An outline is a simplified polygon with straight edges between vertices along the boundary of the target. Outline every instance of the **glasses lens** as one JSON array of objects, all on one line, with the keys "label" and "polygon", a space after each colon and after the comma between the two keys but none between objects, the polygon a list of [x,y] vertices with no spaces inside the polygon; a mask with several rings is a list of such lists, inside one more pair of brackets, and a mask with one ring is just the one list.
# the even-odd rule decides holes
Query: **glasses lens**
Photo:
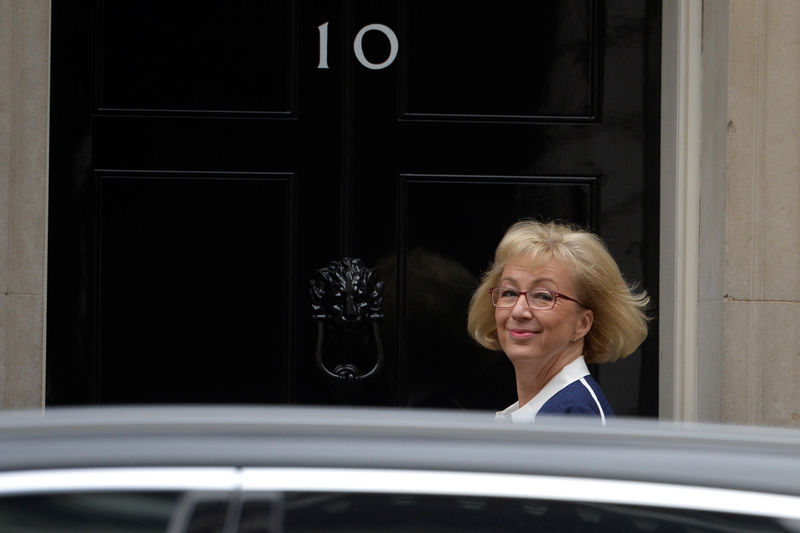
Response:
[{"label": "glasses lens", "polygon": [[516,303],[519,297],[519,292],[512,289],[500,287],[492,290],[492,298],[493,304],[497,307],[513,307]]},{"label": "glasses lens", "polygon": [[527,293],[528,304],[535,309],[551,309],[554,305],[556,298],[554,294],[547,290],[540,289],[542,290],[534,290]]}]

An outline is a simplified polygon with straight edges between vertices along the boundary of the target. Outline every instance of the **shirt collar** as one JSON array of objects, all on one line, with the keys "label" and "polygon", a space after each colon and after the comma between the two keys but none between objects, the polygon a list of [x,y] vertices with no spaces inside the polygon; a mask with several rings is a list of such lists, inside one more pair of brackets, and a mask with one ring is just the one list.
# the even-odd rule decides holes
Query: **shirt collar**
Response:
[{"label": "shirt collar", "polygon": [[504,410],[496,413],[495,419],[498,420],[510,421],[516,423],[532,423],[542,406],[557,393],[570,384],[590,374],[584,358],[585,357],[581,356],[566,366],[544,386],[538,394],[521,408],[519,406],[519,402],[516,402]]}]

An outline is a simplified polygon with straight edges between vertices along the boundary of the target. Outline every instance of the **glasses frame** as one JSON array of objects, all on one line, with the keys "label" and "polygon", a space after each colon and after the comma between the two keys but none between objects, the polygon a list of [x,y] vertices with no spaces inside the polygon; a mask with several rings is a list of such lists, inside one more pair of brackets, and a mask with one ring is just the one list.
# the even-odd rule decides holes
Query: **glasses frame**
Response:
[{"label": "glasses frame", "polygon": [[[539,310],[552,310],[559,298],[560,298],[574,302],[588,309],[587,306],[578,300],[562,293],[550,289],[542,288],[537,288],[525,291],[523,291],[510,287],[499,286],[489,289],[490,296],[490,300],[495,308],[506,309],[515,307],[518,301],[520,296],[525,296],[525,301],[530,309]],[[553,297],[552,305],[548,308],[536,308],[531,305],[529,300],[527,294],[533,292],[549,292]],[[519,293],[516,300],[513,305],[507,306],[502,306],[495,304],[493,295],[495,290],[499,290],[504,289],[513,291]]]}]

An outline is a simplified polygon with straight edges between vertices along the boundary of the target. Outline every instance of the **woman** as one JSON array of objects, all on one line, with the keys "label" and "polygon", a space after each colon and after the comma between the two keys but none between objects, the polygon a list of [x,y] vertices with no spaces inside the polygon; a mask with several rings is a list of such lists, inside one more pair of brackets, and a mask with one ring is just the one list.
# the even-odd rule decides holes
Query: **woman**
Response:
[{"label": "woman", "polygon": [[624,281],[617,265],[600,239],[595,234],[559,224],[521,221],[511,227],[498,245],[493,263],[471,300],[468,321],[469,333],[484,347],[503,350],[515,368],[518,402],[497,414],[497,418],[520,422],[533,422],[537,414],[574,414],[600,416],[602,424],[613,412],[601,389],[588,371],[587,364],[610,362],[629,355],[641,344],[647,333],[647,319],[644,310],[649,300],[645,292],[636,292]]}]

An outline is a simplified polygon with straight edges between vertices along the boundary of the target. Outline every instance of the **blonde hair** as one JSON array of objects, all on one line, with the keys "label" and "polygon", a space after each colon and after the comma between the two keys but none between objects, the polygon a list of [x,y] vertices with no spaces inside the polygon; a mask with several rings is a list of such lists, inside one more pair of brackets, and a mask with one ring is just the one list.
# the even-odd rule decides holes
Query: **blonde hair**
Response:
[{"label": "blonde hair", "polygon": [[541,265],[553,260],[569,271],[576,291],[573,296],[593,312],[594,320],[591,328],[584,340],[584,355],[588,363],[610,362],[625,357],[634,351],[646,338],[648,318],[644,312],[650,300],[645,291],[637,292],[635,286],[626,283],[616,263],[599,237],[587,231],[553,222],[547,223],[525,220],[516,223],[509,228],[496,249],[494,260],[471,300],[468,319],[468,329],[471,336],[484,347],[499,351],[494,309],[488,289],[497,286],[507,263],[517,256],[529,257],[532,265]]}]

